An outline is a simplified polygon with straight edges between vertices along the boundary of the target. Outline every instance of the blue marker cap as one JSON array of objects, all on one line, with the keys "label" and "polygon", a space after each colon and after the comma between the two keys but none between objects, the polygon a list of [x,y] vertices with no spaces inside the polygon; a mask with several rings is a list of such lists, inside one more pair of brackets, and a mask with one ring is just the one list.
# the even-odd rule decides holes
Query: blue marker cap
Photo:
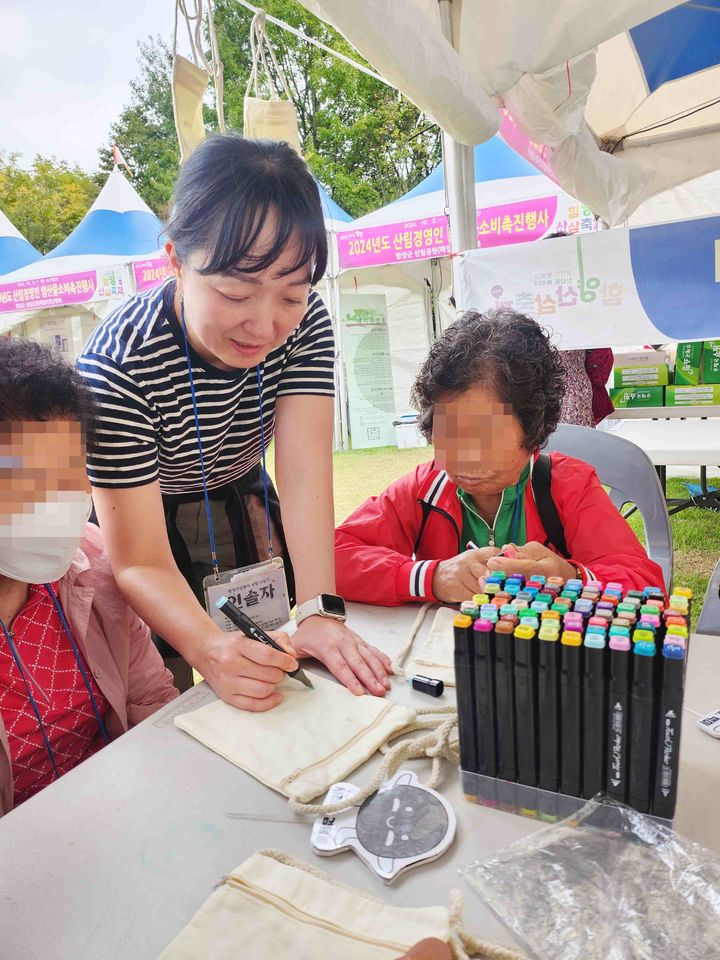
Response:
[{"label": "blue marker cap", "polygon": [[541,613],[547,610],[550,606],[545,602],[536,600],[530,605],[530,609],[536,612]]},{"label": "blue marker cap", "polygon": [[503,604],[500,608],[500,615],[513,615],[516,611],[516,607],[512,604],[506,603],[508,604]]},{"label": "blue marker cap", "polygon": [[591,625],[587,627],[586,636],[592,634],[598,635],[604,638],[606,634],[606,630],[602,627],[598,625]]},{"label": "blue marker cap", "polygon": [[521,587],[519,583],[506,581],[504,589],[508,593],[513,596],[516,596],[520,591]]},{"label": "blue marker cap", "polygon": [[585,638],[584,643],[585,646],[592,649],[604,649],[606,645],[605,637],[603,635],[588,631]]},{"label": "blue marker cap", "polygon": [[666,643],[663,647],[663,656],[668,659],[682,660],[685,656],[685,648],[675,644]]},{"label": "blue marker cap", "polygon": [[646,586],[643,591],[643,598],[647,598],[651,593],[665,593],[660,587],[654,586]]},{"label": "blue marker cap", "polygon": [[656,651],[656,647],[654,643],[649,641],[641,640],[634,644],[634,653],[640,656],[651,657],[655,656]]},{"label": "blue marker cap", "polygon": [[565,585],[566,589],[571,589],[580,590],[583,585],[582,580],[575,578],[567,580]]}]

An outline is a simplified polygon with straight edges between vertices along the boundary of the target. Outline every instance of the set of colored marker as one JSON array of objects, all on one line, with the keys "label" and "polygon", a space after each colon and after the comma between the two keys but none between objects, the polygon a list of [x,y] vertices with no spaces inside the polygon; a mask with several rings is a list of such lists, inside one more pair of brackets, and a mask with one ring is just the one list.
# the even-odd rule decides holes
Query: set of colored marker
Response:
[{"label": "set of colored marker", "polygon": [[485,592],[462,604],[454,623],[456,688],[458,703],[461,762],[465,792],[472,800],[552,821],[578,806],[578,800],[604,792],[642,812],[671,820],[676,800],[680,728],[692,591],[679,589],[668,599],[656,586],[624,593],[620,585],[554,578],[510,576],[498,572],[487,579]]}]

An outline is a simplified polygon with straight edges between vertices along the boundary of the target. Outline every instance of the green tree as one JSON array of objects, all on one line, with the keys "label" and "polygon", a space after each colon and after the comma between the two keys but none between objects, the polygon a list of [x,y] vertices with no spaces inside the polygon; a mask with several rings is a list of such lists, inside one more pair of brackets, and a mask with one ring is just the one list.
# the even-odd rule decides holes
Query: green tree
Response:
[{"label": "green tree", "polygon": [[131,95],[129,103],[111,127],[108,145],[99,151],[99,176],[103,182],[113,167],[113,144],[117,145],[133,173],[133,184],[147,204],[161,217],[165,217],[179,167],[180,157],[173,116],[171,79],[172,69],[172,51],[160,37],[150,37],[139,45],[139,76],[130,82]]},{"label": "green tree", "polygon": [[[441,159],[440,129],[393,89],[268,22],[266,29],[288,84],[296,110],[304,155],[314,173],[338,203],[356,217],[394,200],[430,173]],[[251,65],[249,37],[252,14],[233,0],[215,0],[215,19],[225,78],[225,104],[227,125],[242,130],[243,100]],[[360,56],[337,32],[311,14],[295,0],[267,0],[263,5],[266,12],[360,62]]]},{"label": "green tree", "polygon": [[[268,23],[267,30],[288,83],[297,114],[304,155],[312,171],[337,203],[356,217],[393,200],[417,184],[441,161],[440,130],[397,92],[282,29]],[[108,147],[101,151],[101,170],[107,173],[112,167],[112,143],[116,143],[136,174],[135,185],[148,204],[161,216],[165,213],[180,160],[172,111],[171,76],[172,51],[159,37],[140,44],[140,74],[131,84],[131,100],[111,129]],[[252,14],[233,0],[215,0],[215,20],[225,80],[225,113],[228,130],[243,130],[243,101],[251,64],[249,36]],[[269,13],[355,59],[360,57],[341,36],[293,0],[266,0],[264,7]],[[204,112],[208,131],[217,127],[211,92]]]},{"label": "green tree", "polygon": [[63,241],[84,217],[99,191],[98,184],[79,168],[53,158],[37,156],[28,170],[21,167],[18,154],[0,152],[0,194],[3,211],[27,239],[42,253],[47,253]]}]

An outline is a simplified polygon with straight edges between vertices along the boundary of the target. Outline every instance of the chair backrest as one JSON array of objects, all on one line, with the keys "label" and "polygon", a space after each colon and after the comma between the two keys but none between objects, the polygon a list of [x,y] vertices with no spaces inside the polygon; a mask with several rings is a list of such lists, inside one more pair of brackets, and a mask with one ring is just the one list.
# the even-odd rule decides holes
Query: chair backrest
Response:
[{"label": "chair backrest", "polygon": [[704,600],[703,606],[695,628],[696,633],[720,637],[720,559],[715,567],[710,579]]},{"label": "chair backrest", "polygon": [[628,503],[635,504],[642,518],[647,555],[661,566],[667,589],[671,589],[673,566],[673,549],[671,528],[664,495],[656,470],[646,453],[632,442],[611,433],[574,425],[560,424],[547,443],[546,451],[561,452],[592,465],[602,484],[607,487],[611,500],[620,511]]}]

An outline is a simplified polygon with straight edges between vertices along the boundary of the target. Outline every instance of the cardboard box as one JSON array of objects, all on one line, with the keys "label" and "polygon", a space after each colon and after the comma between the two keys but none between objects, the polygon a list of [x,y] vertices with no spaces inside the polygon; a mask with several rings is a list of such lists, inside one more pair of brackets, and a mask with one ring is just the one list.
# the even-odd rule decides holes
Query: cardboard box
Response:
[{"label": "cardboard box", "polygon": [[696,386],[676,385],[666,387],[666,406],[697,406],[720,405],[720,384],[701,384]]},{"label": "cardboard box", "polygon": [[692,343],[679,343],[677,349],[674,381],[676,385],[684,385],[695,386],[700,383],[702,342],[694,342]]},{"label": "cardboard box", "polygon": [[635,367],[658,366],[667,362],[667,358],[664,351],[650,349],[631,352],[614,352],[614,364],[615,368]]},{"label": "cardboard box", "polygon": [[663,363],[658,365],[650,366],[615,368],[614,373],[614,387],[618,388],[630,386],[666,386],[669,381],[669,373],[667,364]]},{"label": "cardboard box", "polygon": [[664,405],[665,386],[651,386],[649,387],[633,387],[611,388],[609,392],[612,402],[616,409],[635,407],[659,407]]},{"label": "cardboard box", "polygon": [[702,383],[707,384],[720,384],[720,340],[704,341],[702,353]]}]

